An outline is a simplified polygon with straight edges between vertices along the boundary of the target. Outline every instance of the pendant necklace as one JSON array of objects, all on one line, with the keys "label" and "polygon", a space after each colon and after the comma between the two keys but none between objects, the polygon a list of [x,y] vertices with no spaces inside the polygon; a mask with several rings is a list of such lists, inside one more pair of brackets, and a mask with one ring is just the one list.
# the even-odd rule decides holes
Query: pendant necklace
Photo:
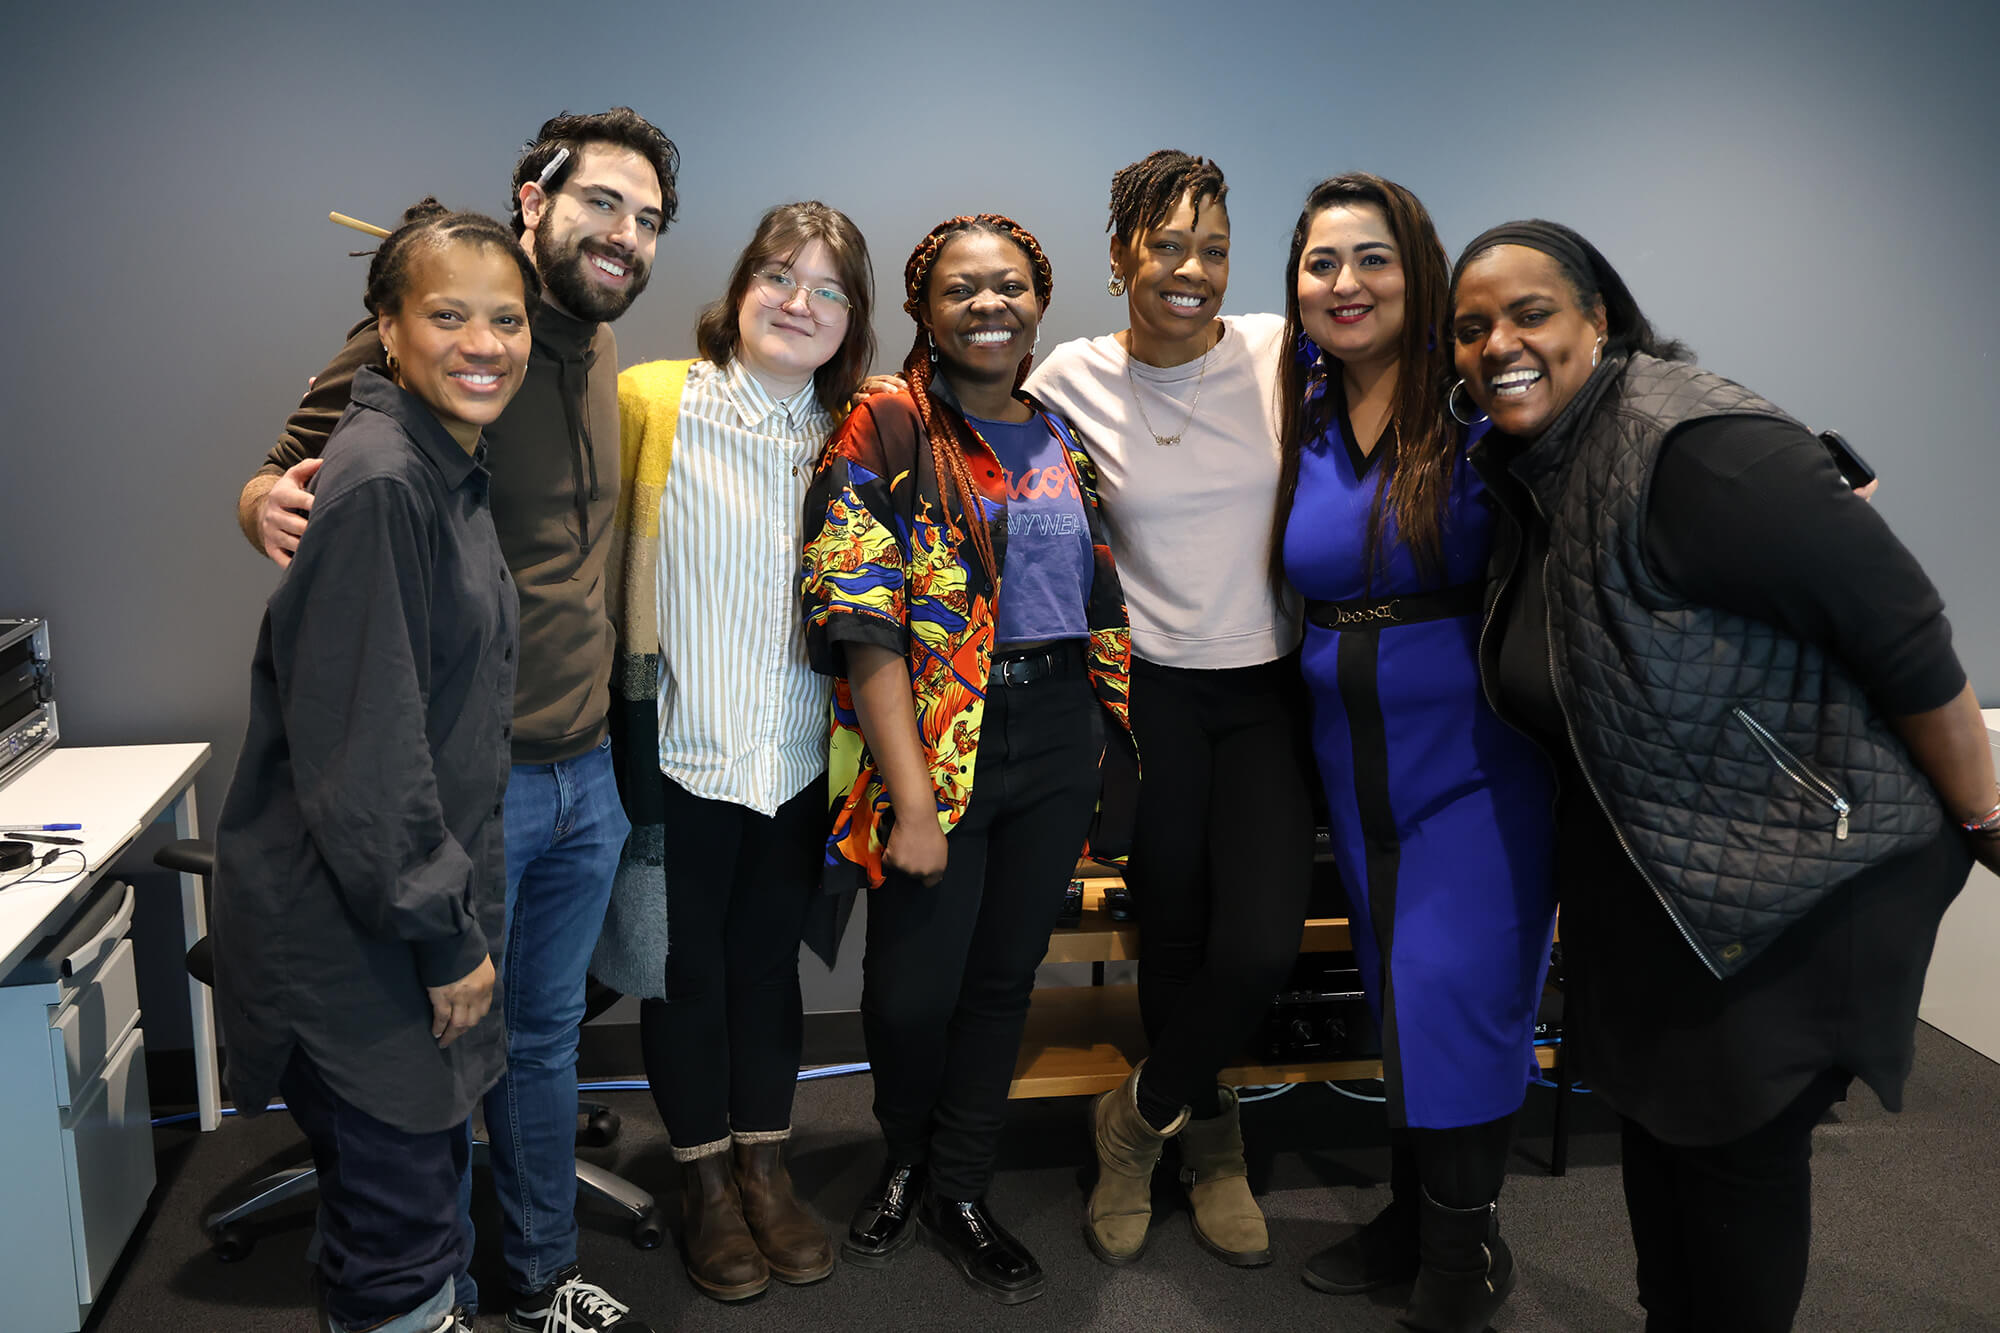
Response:
[{"label": "pendant necklace", "polygon": [[1213,349],[1213,345],[1203,355],[1195,387],[1194,397],[1181,430],[1170,436],[1163,436],[1153,429],[1137,387],[1132,370],[1133,358],[1129,352],[1126,367],[1128,384],[1144,425],[1156,446],[1169,447],[1179,446],[1187,429],[1191,426],[1197,411],[1208,358]]}]

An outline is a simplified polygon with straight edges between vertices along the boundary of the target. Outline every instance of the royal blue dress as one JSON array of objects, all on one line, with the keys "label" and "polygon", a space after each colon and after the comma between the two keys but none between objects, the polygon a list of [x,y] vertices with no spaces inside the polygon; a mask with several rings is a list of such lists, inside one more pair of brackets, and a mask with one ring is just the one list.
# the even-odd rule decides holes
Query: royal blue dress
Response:
[{"label": "royal blue dress", "polygon": [[[1380,467],[1394,467],[1387,443],[1365,456],[1350,444],[1343,413],[1324,435],[1301,451],[1297,493],[1282,541],[1286,577],[1308,601],[1350,603],[1347,627],[1330,629],[1308,621],[1301,662],[1311,696],[1313,744],[1330,811],[1333,850],[1352,908],[1353,944],[1369,1000],[1382,1029],[1388,1119],[1393,1127],[1446,1128],[1484,1123],[1517,1111],[1533,1076],[1533,1028],[1548,961],[1553,919],[1553,778],[1537,745],[1498,719],[1482,695],[1475,653],[1482,622],[1477,591],[1485,576],[1494,517],[1464,451],[1476,434],[1461,442],[1453,472],[1444,535],[1444,578],[1426,584],[1385,513],[1382,557],[1371,587],[1366,568],[1367,529]],[[1434,619],[1407,621],[1443,588],[1463,610]]]}]

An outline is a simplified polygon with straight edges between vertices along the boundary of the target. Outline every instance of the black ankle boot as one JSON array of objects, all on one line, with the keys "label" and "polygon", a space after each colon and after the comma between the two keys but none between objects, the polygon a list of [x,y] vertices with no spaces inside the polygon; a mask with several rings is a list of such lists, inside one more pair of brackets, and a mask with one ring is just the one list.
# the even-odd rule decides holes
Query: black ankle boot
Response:
[{"label": "black ankle boot", "polygon": [[988,1214],[984,1201],[956,1202],[941,1199],[927,1191],[918,1210],[922,1226],[940,1252],[953,1262],[973,1287],[1004,1305],[1024,1302],[1042,1295],[1047,1282],[1035,1258]]},{"label": "black ankle boot", "polygon": [[1420,1242],[1421,1266],[1402,1324],[1421,1333],[1483,1333],[1489,1318],[1501,1308],[1516,1282],[1511,1252],[1497,1230],[1497,1202],[1469,1209],[1448,1208],[1435,1202],[1426,1191],[1421,1196]]},{"label": "black ankle boot", "polygon": [[1415,1280],[1419,1270],[1420,1187],[1415,1150],[1404,1138],[1398,1138],[1392,1147],[1391,1200],[1371,1221],[1357,1228],[1341,1241],[1312,1255],[1303,1272],[1303,1280],[1314,1289],[1336,1294],[1354,1294]]},{"label": "black ankle boot", "polygon": [[927,1169],[923,1163],[899,1163],[890,1159],[877,1182],[856,1209],[842,1250],[849,1261],[864,1267],[883,1267],[916,1236],[915,1216],[927,1182]]}]

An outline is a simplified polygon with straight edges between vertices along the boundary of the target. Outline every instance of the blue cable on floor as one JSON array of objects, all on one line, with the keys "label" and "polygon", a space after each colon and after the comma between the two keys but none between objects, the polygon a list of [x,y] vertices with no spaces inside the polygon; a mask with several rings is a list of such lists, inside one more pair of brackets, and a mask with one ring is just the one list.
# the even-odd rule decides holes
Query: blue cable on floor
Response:
[{"label": "blue cable on floor", "polygon": [[[866,1061],[801,1069],[797,1081],[803,1082],[870,1072],[872,1067]],[[629,1091],[650,1091],[650,1081],[643,1079],[633,1080],[604,1080],[578,1084],[578,1092]],[[200,1114],[196,1111],[156,1118],[151,1121],[153,1128],[164,1127],[197,1119]],[[220,1114],[226,1117],[240,1115],[238,1107],[221,1108]],[[286,1106],[281,1102],[273,1102],[266,1110],[286,1110]]]}]

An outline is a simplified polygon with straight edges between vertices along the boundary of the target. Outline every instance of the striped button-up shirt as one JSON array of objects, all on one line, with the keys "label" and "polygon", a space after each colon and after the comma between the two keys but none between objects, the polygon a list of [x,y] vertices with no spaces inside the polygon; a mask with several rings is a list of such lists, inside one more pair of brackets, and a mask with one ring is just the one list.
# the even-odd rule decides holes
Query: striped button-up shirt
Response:
[{"label": "striped button-up shirt", "polygon": [[785,401],[775,400],[737,360],[725,369],[699,359],[689,372],[660,506],[660,547],[655,584],[661,647],[659,750],[662,773],[696,796],[740,804],[767,816],[826,771],[831,683],[809,667],[796,600],[796,574],[801,544],[801,506],[819,451],[835,424],[808,387]]}]

